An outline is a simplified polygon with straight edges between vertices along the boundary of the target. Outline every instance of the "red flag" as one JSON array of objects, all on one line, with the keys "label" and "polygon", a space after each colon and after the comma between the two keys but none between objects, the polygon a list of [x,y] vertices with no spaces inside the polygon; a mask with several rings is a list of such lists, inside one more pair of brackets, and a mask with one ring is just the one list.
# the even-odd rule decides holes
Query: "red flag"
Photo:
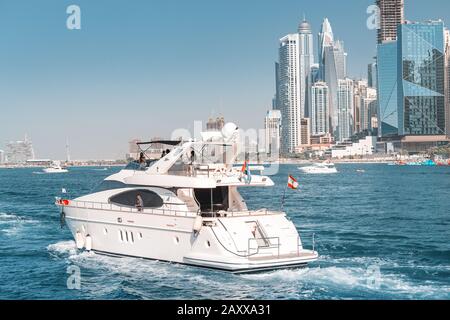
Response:
[{"label": "red flag", "polygon": [[288,187],[295,190],[298,189],[299,184],[298,183],[296,179],[290,175],[289,174],[288,181]]},{"label": "red flag", "polygon": [[241,169],[241,172],[244,173],[246,172],[247,168],[247,161],[244,161],[243,165]]}]

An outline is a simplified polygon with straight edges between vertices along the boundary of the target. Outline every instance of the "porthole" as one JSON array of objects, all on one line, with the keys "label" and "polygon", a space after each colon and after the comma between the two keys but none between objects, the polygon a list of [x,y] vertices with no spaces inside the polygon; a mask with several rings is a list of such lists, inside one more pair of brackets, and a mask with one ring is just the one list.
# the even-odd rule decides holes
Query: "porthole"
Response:
[{"label": "porthole", "polygon": [[178,245],[180,241],[179,237],[177,236],[175,237],[174,238],[174,243]]},{"label": "porthole", "polygon": [[104,235],[107,235],[108,233],[108,231],[105,227],[103,230]]},{"label": "porthole", "polygon": [[206,242],[206,247],[209,247],[207,248],[211,247],[211,244],[209,240],[207,241]]},{"label": "porthole", "polygon": [[143,239],[143,234],[141,233],[139,233],[139,238],[142,239]]}]

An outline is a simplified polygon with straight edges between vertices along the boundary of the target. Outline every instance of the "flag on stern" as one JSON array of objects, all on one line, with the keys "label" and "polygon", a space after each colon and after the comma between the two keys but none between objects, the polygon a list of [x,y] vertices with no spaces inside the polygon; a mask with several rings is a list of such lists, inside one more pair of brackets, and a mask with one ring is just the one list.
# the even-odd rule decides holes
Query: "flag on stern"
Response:
[{"label": "flag on stern", "polygon": [[288,182],[287,186],[292,189],[295,190],[297,190],[299,186],[299,185],[296,179],[290,175],[288,177]]},{"label": "flag on stern", "polygon": [[250,184],[252,179],[251,174],[250,168],[249,167],[247,161],[244,161],[244,163],[241,169],[241,173],[243,176],[244,180],[246,184]]}]

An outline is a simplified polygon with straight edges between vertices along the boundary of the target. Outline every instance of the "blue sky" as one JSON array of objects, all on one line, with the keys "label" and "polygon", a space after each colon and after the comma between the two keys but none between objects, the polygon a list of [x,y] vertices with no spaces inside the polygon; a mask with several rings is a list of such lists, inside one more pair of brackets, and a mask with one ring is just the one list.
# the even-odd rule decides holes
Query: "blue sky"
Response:
[{"label": "blue sky", "polygon": [[[32,138],[38,157],[64,158],[65,137],[69,138],[73,159],[122,158],[127,148],[127,141],[134,137],[169,136],[174,128],[192,129],[194,120],[205,120],[212,114],[223,114],[227,120],[237,122],[242,128],[260,128],[274,93],[274,62],[277,58],[278,38],[295,31],[304,13],[312,25],[315,38],[324,17],[329,18],[336,38],[344,41],[348,54],[349,76],[365,78],[367,65],[375,53],[375,32],[366,28],[366,8],[373,0],[320,1],[282,0],[193,0],[189,1],[109,0],[39,0],[0,0],[0,149],[8,140],[21,138],[26,133]],[[406,16],[410,20],[442,19],[450,22],[450,3],[446,0],[406,0]],[[82,30],[71,30],[66,29],[66,8],[72,4],[80,5],[82,15]]]}]

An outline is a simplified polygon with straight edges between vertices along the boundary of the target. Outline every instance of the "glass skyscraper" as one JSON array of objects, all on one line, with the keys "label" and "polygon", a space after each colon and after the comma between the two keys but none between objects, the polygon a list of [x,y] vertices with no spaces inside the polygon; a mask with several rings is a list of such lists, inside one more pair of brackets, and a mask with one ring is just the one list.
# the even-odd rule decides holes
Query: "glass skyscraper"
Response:
[{"label": "glass skyscraper", "polygon": [[397,93],[397,74],[398,70],[397,65],[397,41],[387,42],[377,45],[377,71],[378,77],[377,81],[378,89],[378,117],[379,135],[381,136],[398,135],[398,116]]},{"label": "glass skyscraper", "polygon": [[344,49],[344,45],[342,41],[336,41],[330,46],[325,47],[325,81],[329,87],[330,97],[329,105],[330,105],[331,127],[332,133],[336,139],[338,135],[337,129],[338,123],[338,80],[346,78],[346,59],[347,55]]},{"label": "glass skyscraper", "polygon": [[422,23],[409,23],[398,26],[398,90],[398,129],[400,135],[445,135],[446,110],[445,95],[445,57],[444,24],[441,20]]}]

